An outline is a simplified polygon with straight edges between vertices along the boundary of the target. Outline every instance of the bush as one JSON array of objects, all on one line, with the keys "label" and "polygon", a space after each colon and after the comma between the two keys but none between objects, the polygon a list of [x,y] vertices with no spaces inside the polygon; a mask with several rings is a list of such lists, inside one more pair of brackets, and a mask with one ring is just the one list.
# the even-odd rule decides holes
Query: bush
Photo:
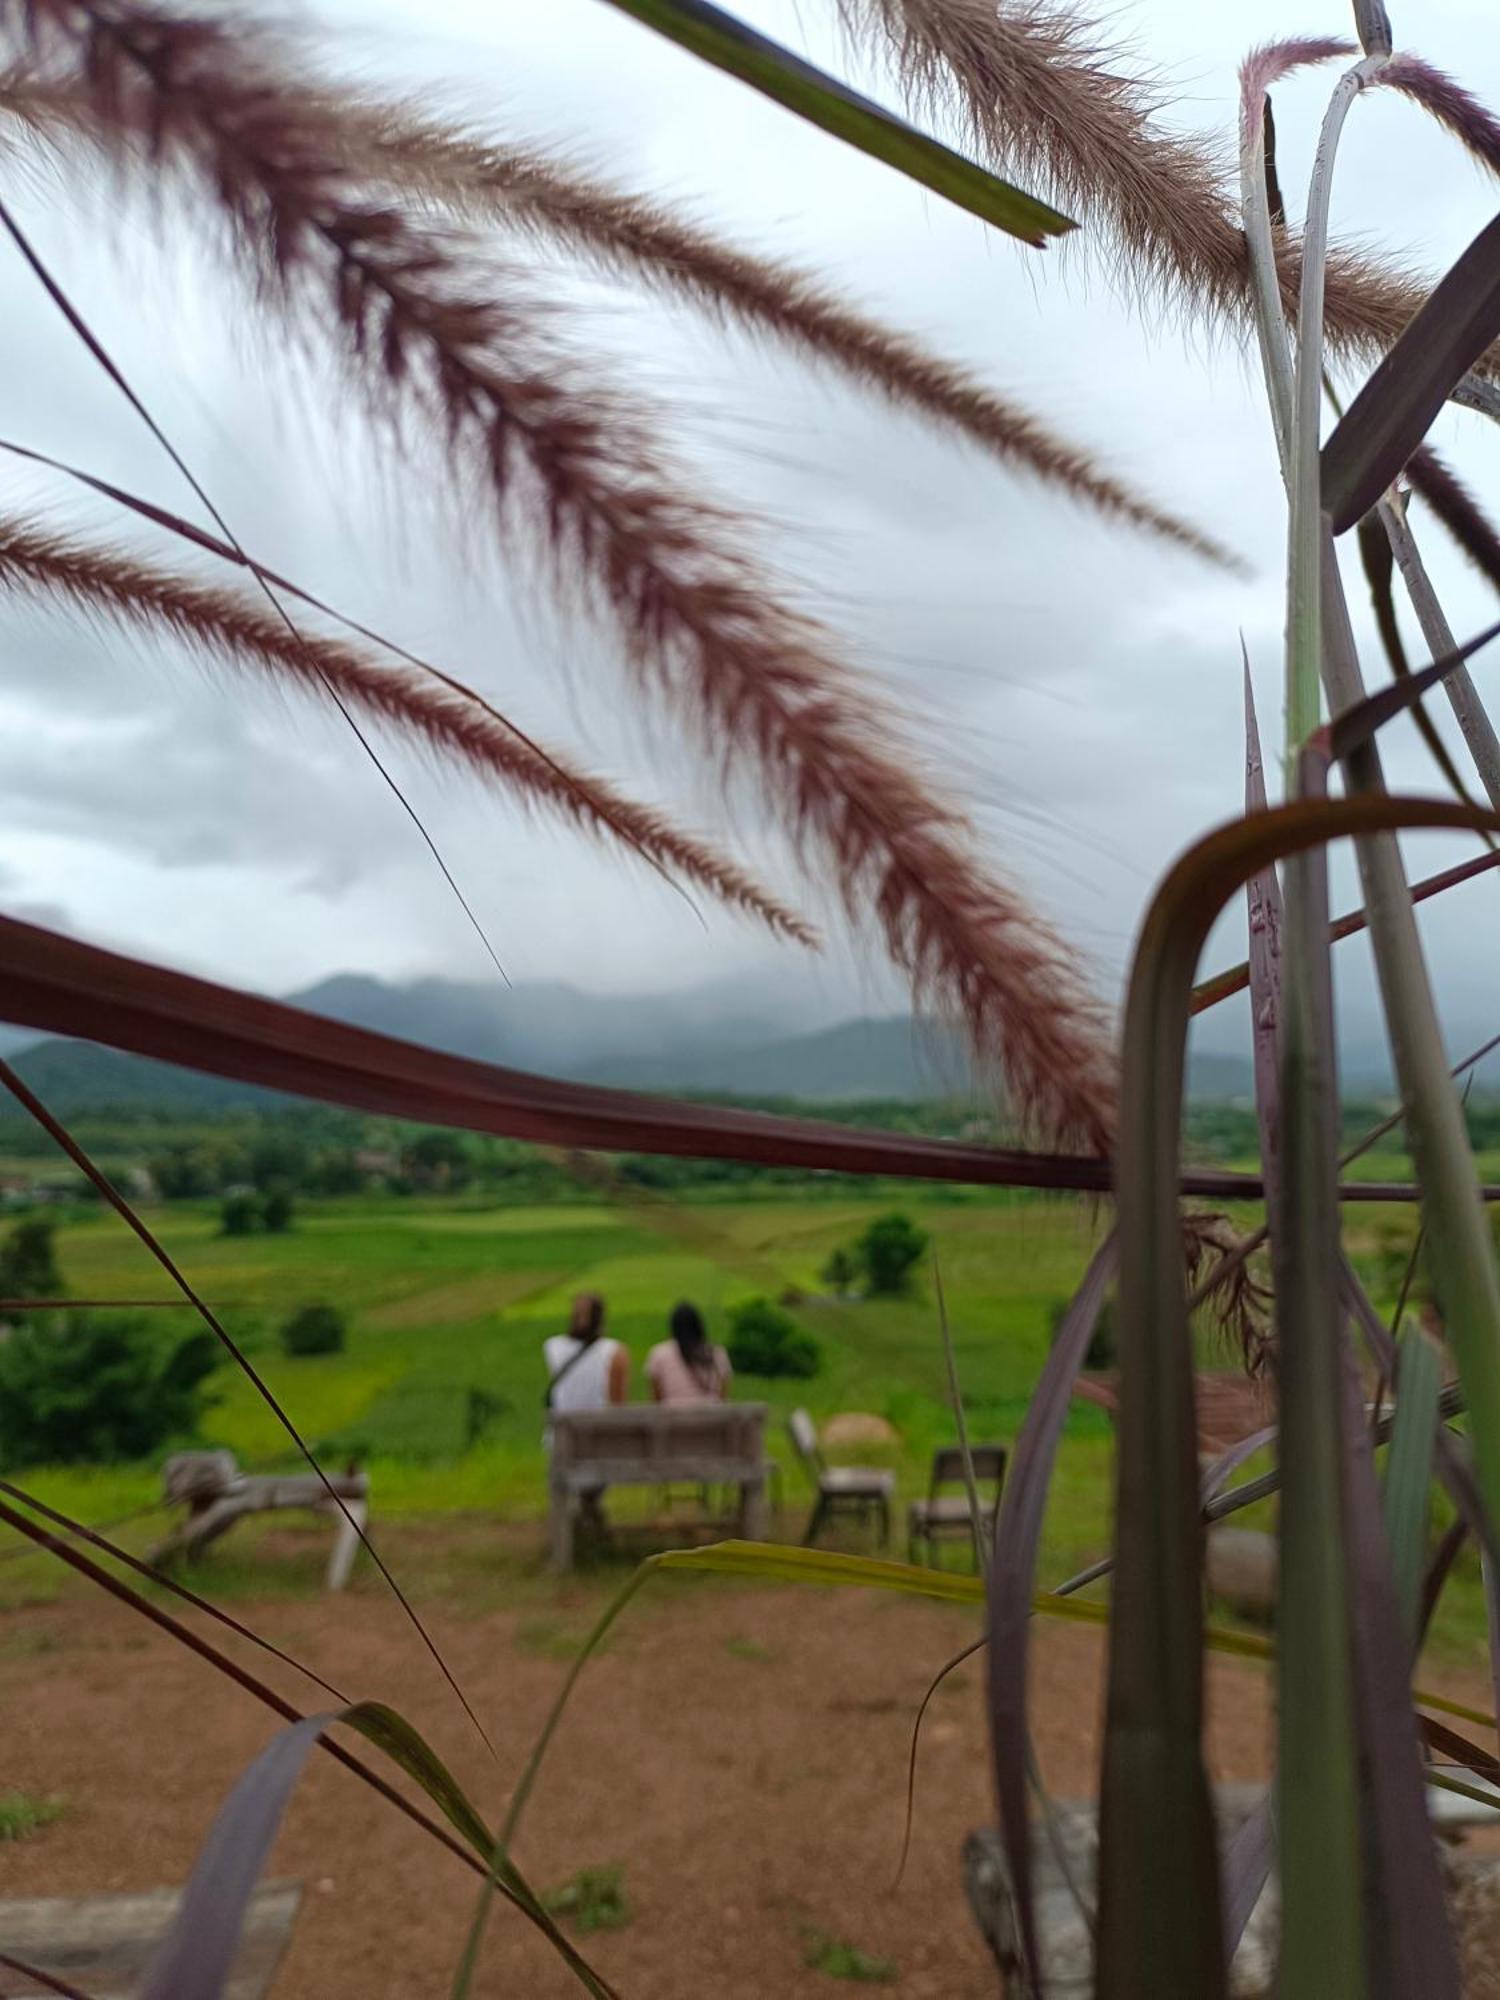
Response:
[{"label": "bush", "polygon": [[287,1356],[302,1357],[341,1352],[345,1345],[346,1324],[343,1314],[335,1307],[320,1302],[303,1307],[287,1319],[281,1330],[281,1343]]},{"label": "bush", "polygon": [[821,1352],[818,1343],[786,1314],[764,1297],[748,1301],[731,1310],[728,1352],[735,1371],[751,1376],[809,1378],[820,1372]]},{"label": "bush", "polygon": [[912,1268],[926,1250],[929,1240],[928,1235],[902,1214],[894,1213],[874,1220],[856,1244],[856,1254],[865,1275],[869,1292],[879,1297],[898,1294],[907,1288]]},{"label": "bush", "polygon": [[831,1253],[820,1274],[823,1282],[829,1286],[836,1296],[843,1297],[852,1291],[859,1275],[859,1263],[854,1253],[846,1247],[838,1247]]},{"label": "bush", "polygon": [[221,1211],[221,1234],[228,1237],[246,1236],[253,1233],[260,1227],[262,1216],[260,1199],[251,1191],[239,1191],[228,1196],[223,1203]]},{"label": "bush", "polygon": [[146,1457],[167,1442],[192,1435],[202,1406],[202,1384],[218,1360],[217,1344],[209,1334],[195,1334],[168,1347],[141,1317],[78,1314],[48,1325],[23,1327],[0,1347],[0,1461],[11,1469],[44,1463],[113,1462]]},{"label": "bush", "polygon": [[294,1207],[291,1191],[285,1183],[279,1183],[266,1190],[261,1205],[261,1222],[266,1231],[272,1233],[283,1233],[292,1227]]},{"label": "bush", "polygon": [[63,1280],[55,1257],[53,1220],[45,1217],[28,1217],[15,1223],[0,1250],[0,1297],[12,1299],[55,1298],[63,1292]]}]

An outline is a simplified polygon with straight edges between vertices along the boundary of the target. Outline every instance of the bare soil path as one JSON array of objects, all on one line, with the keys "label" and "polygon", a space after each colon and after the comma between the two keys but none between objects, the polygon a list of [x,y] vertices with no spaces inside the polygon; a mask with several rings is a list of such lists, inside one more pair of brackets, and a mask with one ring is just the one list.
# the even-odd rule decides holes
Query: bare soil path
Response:
[{"label": "bare soil path", "polygon": [[[806,1961],[820,1938],[893,1962],[898,1993],[935,2000],[991,2000],[996,1986],[963,1904],[957,1859],[964,1833],[992,1815],[978,1658],[953,1675],[933,1705],[920,1759],[916,1832],[905,1884],[894,1892],[911,1715],[933,1671],[978,1631],[976,1619],[959,1611],[879,1594],[655,1581],[626,1613],[617,1637],[589,1667],[539,1783],[517,1857],[539,1888],[554,1888],[580,1867],[621,1863],[630,1922],[578,1941],[631,2000],[839,1993],[841,1980]],[[255,1702],[123,1607],[72,1593],[0,1612],[0,1699],[7,1721],[0,1788],[66,1798],[65,1816],[25,1842],[0,1846],[0,1895],[100,1892],[180,1883],[220,1800],[275,1726]],[[617,1579],[592,1577],[557,1585],[534,1572],[535,1536],[497,1544],[495,1529],[446,1522],[391,1529],[387,1550],[494,1738],[500,1763],[491,1763],[398,1611],[367,1573],[344,1599],[235,1596],[233,1611],[353,1695],[385,1698],[420,1724],[488,1813],[497,1811],[570,1661]],[[291,1807],[270,1872],[303,1879],[307,1893],[276,1994],[334,2000],[423,2000],[446,1993],[474,1905],[474,1878],[328,1759],[316,1758]],[[1064,1796],[1091,1792],[1103,1661],[1098,1633],[1040,1623],[1034,1637],[1039,1749],[1053,1789]],[[1245,1779],[1263,1773],[1269,1720],[1266,1674],[1240,1661],[1213,1662],[1211,1748],[1219,1776]],[[478,1993],[559,1996],[578,1990],[530,1929],[503,1908],[494,1913]],[[280,1528],[262,1540],[258,1560],[316,1572],[326,1538]],[[327,1701],[272,1663],[265,1674],[308,1710]]]}]

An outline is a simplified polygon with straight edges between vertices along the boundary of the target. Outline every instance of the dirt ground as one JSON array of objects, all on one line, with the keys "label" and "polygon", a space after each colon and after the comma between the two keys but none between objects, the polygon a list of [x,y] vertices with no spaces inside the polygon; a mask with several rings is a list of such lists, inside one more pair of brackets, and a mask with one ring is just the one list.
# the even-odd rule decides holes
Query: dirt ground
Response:
[{"label": "dirt ground", "polygon": [[[992,1818],[979,1660],[957,1671],[933,1705],[921,1753],[914,1848],[903,1887],[893,1891],[911,1714],[931,1674],[977,1631],[968,1612],[879,1594],[659,1582],[649,1585],[583,1678],[532,1802],[516,1857],[538,1888],[552,1889],[582,1866],[621,1864],[630,1922],[577,1940],[622,1994],[664,2000],[838,1992],[839,1981],[806,1961],[818,1937],[894,1962],[900,1993],[939,2000],[989,2000],[997,1987],[962,1900],[958,1853],[966,1831]],[[65,1816],[25,1842],[0,1847],[0,1896],[141,1889],[181,1882],[219,1802],[276,1726],[257,1702],[123,1606],[75,1596],[0,1613],[0,1697],[8,1722],[0,1787],[66,1798]],[[495,1813],[607,1588],[596,1579],[556,1585],[533,1573],[480,1588],[472,1548],[458,1587],[447,1531],[410,1528],[389,1537],[391,1561],[411,1580],[432,1633],[493,1737],[498,1762],[478,1742],[412,1630],[370,1575],[344,1598],[235,1598],[229,1609],[350,1693],[386,1699],[420,1724],[487,1812]],[[473,1907],[475,1878],[328,1758],[316,1755],[296,1794],[268,1872],[302,1880],[307,1891],[275,1993],[333,2000],[412,2000],[446,1993]],[[1059,1796],[1090,1794],[1102,1680],[1100,1635],[1082,1627],[1038,1622],[1034,1647],[1038,1750]],[[1210,1743],[1218,1777],[1263,1775],[1269,1723],[1266,1674],[1252,1664],[1212,1662]],[[494,1913],[477,1993],[548,1996],[578,1991],[537,1934],[503,1907]],[[329,1704],[287,1670],[257,1660],[267,1677],[308,1710]],[[264,1562],[303,1554],[293,1530],[263,1544]]]}]

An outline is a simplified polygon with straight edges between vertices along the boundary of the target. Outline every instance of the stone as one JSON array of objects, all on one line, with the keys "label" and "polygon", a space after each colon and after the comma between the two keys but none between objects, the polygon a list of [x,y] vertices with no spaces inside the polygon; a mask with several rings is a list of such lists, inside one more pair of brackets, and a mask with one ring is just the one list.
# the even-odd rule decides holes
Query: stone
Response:
[{"label": "stone", "polygon": [[1278,1552],[1275,1538],[1270,1533],[1221,1525],[1210,1530],[1207,1539],[1205,1566],[1208,1593],[1242,1615],[1264,1621],[1274,1618],[1278,1583]]}]

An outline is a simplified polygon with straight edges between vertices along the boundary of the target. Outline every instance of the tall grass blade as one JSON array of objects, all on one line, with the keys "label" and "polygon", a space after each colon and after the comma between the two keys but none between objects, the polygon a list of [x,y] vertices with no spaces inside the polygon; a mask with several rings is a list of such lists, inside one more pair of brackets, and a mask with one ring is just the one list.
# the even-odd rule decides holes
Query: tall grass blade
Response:
[{"label": "tall grass blade", "polygon": [[[1337,1108],[1325,850],[1309,847],[1286,863],[1287,944],[1281,1055],[1284,1172],[1270,1220],[1278,1337],[1279,1459],[1283,1498],[1279,1516],[1277,1722],[1277,1825],[1283,1890],[1279,1990],[1289,2000],[1355,2000],[1369,1991],[1362,1938],[1358,1776],[1350,1586],[1340,1502],[1340,1358],[1338,1340]],[[1327,765],[1304,753],[1297,788],[1302,799],[1317,797]]]},{"label": "tall grass blade", "polygon": [[1030,1621],[1039,1548],[1048,1491],[1067,1412],[1119,1255],[1118,1237],[1112,1232],[1099,1247],[1062,1319],[1015,1443],[998,1521],[988,1591],[990,1737],[1001,1831],[1019,1918],[1022,1945],[1034,1980],[1044,1975],[1032,1884],[1030,1827],[1025,1762]]},{"label": "tall grass blade", "polygon": [[1047,204],[1011,186],[904,123],[706,0],[609,0],[611,4],[841,140],[878,159],[992,225],[1036,248],[1078,226]]},{"label": "tall grass blade", "polygon": [[1375,506],[1426,436],[1453,389],[1500,335],[1500,221],[1499,217],[1484,228],[1441,281],[1358,394],[1322,448],[1320,498],[1337,534],[1344,532]]},{"label": "tall grass blade", "polygon": [[1221,1861],[1223,1887],[1224,1963],[1229,1967],[1268,1879],[1277,1853],[1273,1794],[1269,1791],[1256,1803],[1225,1844]]},{"label": "tall grass blade", "polygon": [[1395,1591],[1403,1622],[1414,1651],[1419,1631],[1424,1577],[1427,1567],[1430,1486],[1432,1477],[1442,1368],[1438,1351],[1415,1321],[1408,1323],[1399,1343],[1399,1360],[1395,1385],[1397,1397],[1396,1421],[1386,1468],[1383,1495],[1385,1530],[1389,1542]]},{"label": "tall grass blade", "polygon": [[[1395,679],[1408,680],[1411,671],[1400,629],[1393,588],[1395,560],[1390,533],[1385,525],[1390,502],[1387,498],[1376,514],[1363,517],[1356,531],[1362,565],[1381,642]],[[1438,768],[1455,796],[1467,802],[1471,797],[1421,699],[1412,702],[1412,719]],[[1432,648],[1436,656],[1454,650],[1451,636],[1446,643]],[[1493,803],[1500,802],[1500,795],[1492,784],[1486,787]]]},{"label": "tall grass blade", "polygon": [[239,1779],[206,1838],[170,1928],[145,1969],[138,2000],[221,2000],[233,1961],[238,1952],[245,1915],[286,1808],[307,1759],[326,1729],[339,1718],[339,1710],[308,1717],[280,1732]]},{"label": "tall grass blade", "polygon": [[948,1315],[938,1255],[934,1250],[933,1261],[934,1294],[950,1398],[965,1484],[976,1570],[981,1576],[987,1570],[990,1553],[990,1523],[981,1504],[968,1433],[962,1390],[957,1369],[956,1353]]},{"label": "tall grass blade", "polygon": [[[1280,1154],[1280,1050],[1282,898],[1274,865],[1253,874],[1247,883],[1248,969],[1251,1009],[1255,1099],[1262,1173],[1270,1206],[1277,1200]],[[1261,745],[1247,654],[1243,672],[1246,740],[1245,809],[1247,815],[1268,809]]]},{"label": "tall grass blade", "polygon": [[1117,1547],[1101,1813],[1100,1981],[1111,1994],[1223,1991],[1219,1882],[1202,1748],[1202,1528],[1198,1505],[1190,1349],[1177,1217],[1177,1164],[1188,1002],[1197,957],[1225,901],[1258,867],[1334,838],[1423,825],[1495,830],[1493,816],[1446,804],[1363,796],[1339,801],[1307,800],[1232,823],[1191,848],[1165,878],[1148,912],[1132,970],[1125,1027],[1125,1089],[1117,1195],[1120,1241],[1121,1406],[1118,1430]]},{"label": "tall grass blade", "polygon": [[0,1952],[0,1966],[41,1990],[63,1996],[68,2000],[94,2000],[94,1996],[88,1994],[52,1973],[36,1967],[5,1952]]},{"label": "tall grass blade", "polygon": [[1347,1338],[1339,1334],[1342,1448],[1338,1455],[1343,1492],[1343,1528],[1350,1578],[1350,1645],[1356,1703],[1361,1809],[1351,1856],[1365,1855],[1363,1897],[1368,1991],[1429,1996],[1434,2000],[1460,2000],[1459,1970],[1427,1806],[1418,1728],[1412,1705],[1413,1624],[1405,1621],[1390,1567],[1393,1551],[1382,1525],[1381,1504],[1359,1376]]},{"label": "tall grass blade", "polygon": [[1495,587],[1500,590],[1500,534],[1475,497],[1429,444],[1423,444],[1412,456],[1405,467],[1405,477],[1475,567]]},{"label": "tall grass blade", "polygon": [[[1442,894],[1471,880],[1500,864],[1500,852],[1493,851],[1414,883],[1409,890],[1414,904]],[[1249,982],[1249,961],[1204,980],[1194,988],[1190,1011],[1195,1016],[1247,989]],[[1359,933],[1369,926],[1368,912],[1362,908],[1344,914],[1330,923],[1329,942],[1337,942]]]},{"label": "tall grass blade", "polygon": [[[704,1104],[680,1103],[539,1077],[440,1053],[138,961],[0,915],[0,955],[6,967],[4,1010],[11,1021],[353,1109],[543,1144],[611,1152],[648,1152],[961,1183],[1107,1193],[1112,1169],[1104,1159],[929,1140]],[[1181,1175],[1183,1192],[1226,1201],[1256,1200],[1263,1186],[1254,1174],[1194,1168]],[[1360,1201],[1412,1201],[1419,1190],[1404,1183],[1350,1182],[1341,1198]]]}]

